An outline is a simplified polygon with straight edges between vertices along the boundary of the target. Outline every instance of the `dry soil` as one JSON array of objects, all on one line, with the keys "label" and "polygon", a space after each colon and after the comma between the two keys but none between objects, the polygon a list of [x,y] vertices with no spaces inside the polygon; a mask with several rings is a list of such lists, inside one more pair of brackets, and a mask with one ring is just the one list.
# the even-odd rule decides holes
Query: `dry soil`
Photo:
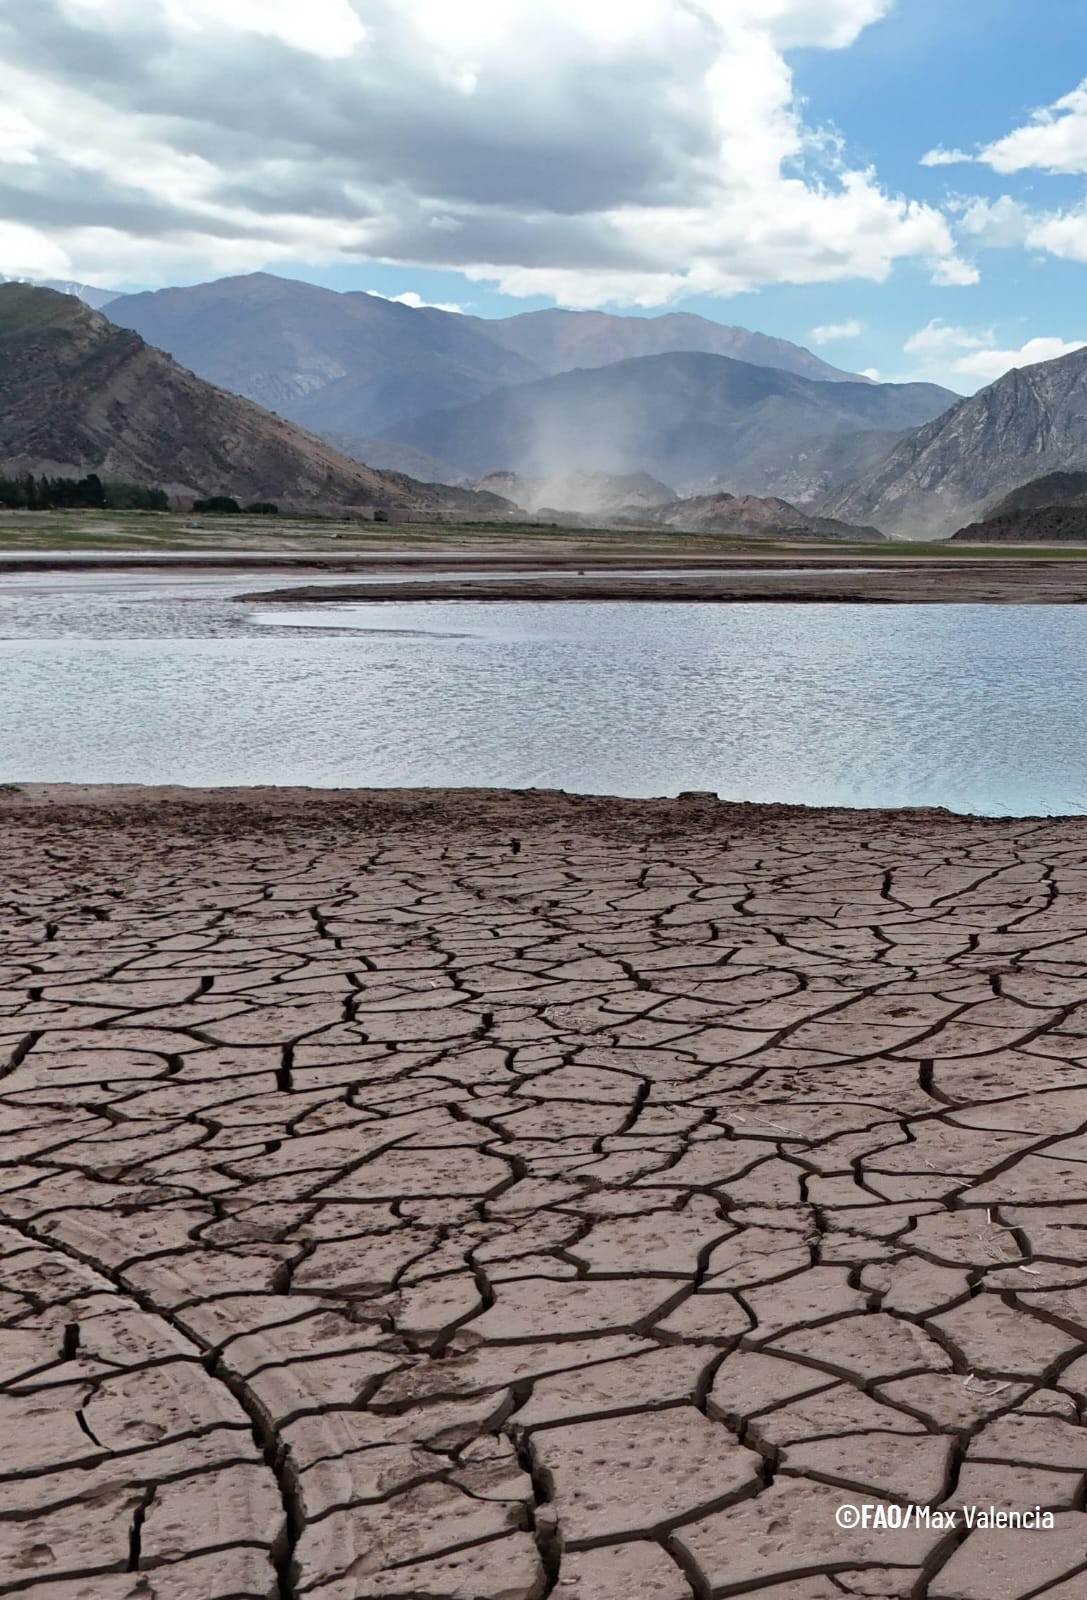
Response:
[{"label": "dry soil", "polygon": [[[0,1594],[39,1600],[542,1600],[697,1600],[753,1593],[765,1599],[1077,1600],[1086,1592],[1087,1180],[1087,820],[980,821],[932,813],[850,813],[538,795],[197,793],[51,790],[4,795],[0,1157]],[[834,1511],[847,1503],[1053,1507],[1051,1531],[839,1530]]]}]

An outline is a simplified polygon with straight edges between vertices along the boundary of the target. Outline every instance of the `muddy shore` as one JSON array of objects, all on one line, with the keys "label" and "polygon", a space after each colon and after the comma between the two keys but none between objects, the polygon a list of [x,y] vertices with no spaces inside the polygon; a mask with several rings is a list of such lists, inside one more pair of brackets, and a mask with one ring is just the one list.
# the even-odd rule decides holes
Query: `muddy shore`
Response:
[{"label": "muddy shore", "polygon": [[122,825],[164,831],[193,826],[222,833],[262,826],[308,829],[383,828],[408,834],[435,826],[488,832],[512,826],[605,836],[614,828],[621,837],[631,830],[644,838],[692,828],[712,833],[817,823],[831,829],[880,828],[892,830],[964,825],[979,828],[1062,826],[1087,837],[1087,817],[967,817],[939,807],[873,808],[824,808],[789,804],[728,801],[708,791],[687,791],[673,797],[633,798],[545,789],[449,788],[312,788],[296,786],[228,786],[209,788],[166,785],[48,783],[0,784],[0,822],[29,829],[94,828]]},{"label": "muddy shore", "polygon": [[758,563],[736,563],[745,570],[689,573],[661,568],[644,576],[602,571],[589,564],[576,571],[514,574],[477,581],[468,575],[421,578],[409,584],[382,583],[378,577],[316,588],[304,585],[250,592],[236,598],[249,602],[334,602],[451,600],[556,602],[576,600],[593,601],[859,603],[960,603],[1078,604],[1087,602],[1087,561],[932,561],[917,559],[871,562],[865,558],[862,571],[826,570],[830,563],[793,571],[804,563],[783,563],[791,570],[777,573],[770,567],[752,571]]},{"label": "muddy shore", "polygon": [[[300,581],[285,585],[256,587],[237,598],[245,602],[269,603],[434,600],[510,601],[623,600],[674,602],[957,603],[1077,604],[1087,602],[1087,557],[1031,558],[994,551],[945,557],[839,553],[825,550],[816,555],[794,548],[715,555],[712,551],[682,556],[547,549],[478,553],[461,547],[447,550],[293,553],[228,552],[93,552],[77,555],[49,552],[0,555],[0,576],[97,571],[148,571],[238,574],[253,572],[256,585],[272,572],[288,572]],[[310,585],[306,577],[343,574],[343,584]]]},{"label": "muddy shore", "polygon": [[844,565],[896,566],[937,563],[952,569],[963,565],[1033,561],[995,546],[980,552],[965,550],[952,556],[911,556],[829,549],[779,543],[730,550],[723,554],[713,543],[674,554],[662,553],[658,545],[642,550],[631,544],[620,552],[542,539],[521,541],[506,546],[459,544],[365,550],[337,549],[325,544],[300,549],[260,551],[245,548],[150,550],[125,549],[51,550],[0,549],[0,575],[34,571],[133,570],[309,570],[325,572],[444,571],[457,568],[498,573],[577,572],[587,567],[595,573],[648,570],[668,572],[715,569],[725,573],[735,568],[769,570],[784,567],[817,570]]},{"label": "muddy shore", "polygon": [[[543,792],[200,790],[20,785],[0,792],[0,1426],[0,1586],[35,1600],[218,1600],[311,1594],[321,1600],[567,1600],[841,1599],[842,1594],[951,1600],[1079,1594],[1087,1545],[1082,1417],[1087,1404],[1087,819],[971,819],[936,811],[858,812],[724,804],[707,795],[641,802]],[[838,1527],[840,1505],[1050,1509],[1047,1531]]]}]

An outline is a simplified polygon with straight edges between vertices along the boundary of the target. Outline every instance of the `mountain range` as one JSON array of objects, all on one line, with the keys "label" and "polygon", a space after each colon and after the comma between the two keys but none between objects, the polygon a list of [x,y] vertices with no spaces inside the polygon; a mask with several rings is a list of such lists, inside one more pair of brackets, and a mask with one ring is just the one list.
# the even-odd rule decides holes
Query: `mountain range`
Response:
[{"label": "mountain range", "polygon": [[227,494],[243,499],[269,499],[300,507],[380,507],[413,510],[451,510],[474,515],[503,515],[513,508],[498,496],[418,483],[402,476],[379,473],[334,451],[330,446],[244,399],[211,386],[148,345],[136,333],[118,328],[74,295],[14,282],[0,284],[0,468],[6,471],[81,475],[87,472],[162,487],[177,495]]},{"label": "mountain range", "polygon": [[401,421],[386,434],[474,476],[495,469],[536,477],[584,469],[616,473],[646,472],[681,490],[713,477],[741,476],[750,456],[792,450],[800,439],[872,428],[895,431],[921,424],[943,411],[955,396],[935,385],[820,381],[710,353],[676,352],[627,360],[508,387],[468,404]]},{"label": "mountain range", "polygon": [[[400,424],[434,410],[468,403],[504,387],[550,376],[574,366],[593,367],[676,349],[731,356],[828,382],[868,382],[834,368],[800,346],[686,314],[642,317],[554,309],[489,320],[428,307],[413,307],[363,292],[342,293],[261,272],[199,285],[120,297],[110,302],[109,316],[211,382],[240,393],[315,431],[363,438],[378,434],[397,439]],[[504,466],[500,460],[488,460],[480,470]]]},{"label": "mountain range", "polygon": [[251,399],[314,431],[361,435],[379,431],[431,407],[454,404],[538,375],[532,364],[477,332],[469,319],[450,313],[415,308],[364,293],[342,293],[258,273],[205,284],[122,297],[108,306],[111,321],[131,329],[205,379]]},{"label": "mountain range", "polygon": [[[189,398],[172,481],[207,485],[224,477],[223,440],[286,428],[284,488],[311,502],[321,477],[341,495],[363,493],[358,467],[370,469],[367,490],[393,504],[420,503],[419,479],[458,487],[513,485],[520,505],[609,517],[652,505],[655,488],[623,506],[624,481],[641,475],[667,494],[777,498],[816,516],[908,537],[942,537],[983,518],[1022,483],[1087,468],[1087,350],[1012,372],[965,400],[933,384],[883,384],[835,369],[801,346],[681,313],[649,317],[552,310],[488,319],[256,274],[133,296],[58,281],[69,301],[103,304],[111,321],[175,356],[168,388]],[[165,420],[146,384],[110,448],[152,468],[167,463]],[[217,385],[212,415],[241,394],[282,414],[243,426],[240,413],[225,419],[220,441],[200,427],[191,386],[203,379]],[[10,437],[54,438],[79,405],[53,385],[49,409],[37,403],[3,424]],[[261,495],[268,495],[268,451],[254,443]],[[100,405],[89,399],[80,425],[102,424]],[[321,440],[289,428],[289,421],[314,430]],[[101,425],[95,448],[105,450],[108,430]],[[152,348],[143,365],[168,359]],[[1003,508],[1001,517],[1019,517],[1026,508]]]}]

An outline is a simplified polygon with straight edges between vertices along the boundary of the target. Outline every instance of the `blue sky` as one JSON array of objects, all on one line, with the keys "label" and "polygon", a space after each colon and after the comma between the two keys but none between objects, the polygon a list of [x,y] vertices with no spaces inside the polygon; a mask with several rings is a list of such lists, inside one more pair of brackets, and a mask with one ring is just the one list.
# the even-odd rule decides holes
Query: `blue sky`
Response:
[{"label": "blue sky", "polygon": [[342,289],[366,289],[495,316],[557,304],[646,314],[680,308],[814,345],[835,364],[892,379],[930,378],[967,392],[1015,365],[1052,356],[1087,339],[1087,86],[1087,9],[1082,0],[699,0],[459,0],[144,0],[0,0],[6,102],[0,108],[0,274],[74,277],[127,290],[264,269]]}]

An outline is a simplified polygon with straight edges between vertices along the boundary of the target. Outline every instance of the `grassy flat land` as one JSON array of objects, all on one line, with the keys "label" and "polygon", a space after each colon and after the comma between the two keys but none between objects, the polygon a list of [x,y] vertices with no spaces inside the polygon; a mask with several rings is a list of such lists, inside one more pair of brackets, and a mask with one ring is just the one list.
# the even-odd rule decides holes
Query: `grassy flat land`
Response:
[{"label": "grassy flat land", "polygon": [[573,528],[535,523],[380,523],[281,516],[272,518],[136,512],[0,512],[0,553],[47,551],[93,552],[186,551],[218,553],[254,551],[359,555],[397,551],[471,551],[533,555],[556,553],[643,554],[647,556],[792,554],[815,557],[980,559],[1083,560],[1087,555],[1087,545],[972,546],[926,541],[858,542],[738,538],[663,530]]}]

